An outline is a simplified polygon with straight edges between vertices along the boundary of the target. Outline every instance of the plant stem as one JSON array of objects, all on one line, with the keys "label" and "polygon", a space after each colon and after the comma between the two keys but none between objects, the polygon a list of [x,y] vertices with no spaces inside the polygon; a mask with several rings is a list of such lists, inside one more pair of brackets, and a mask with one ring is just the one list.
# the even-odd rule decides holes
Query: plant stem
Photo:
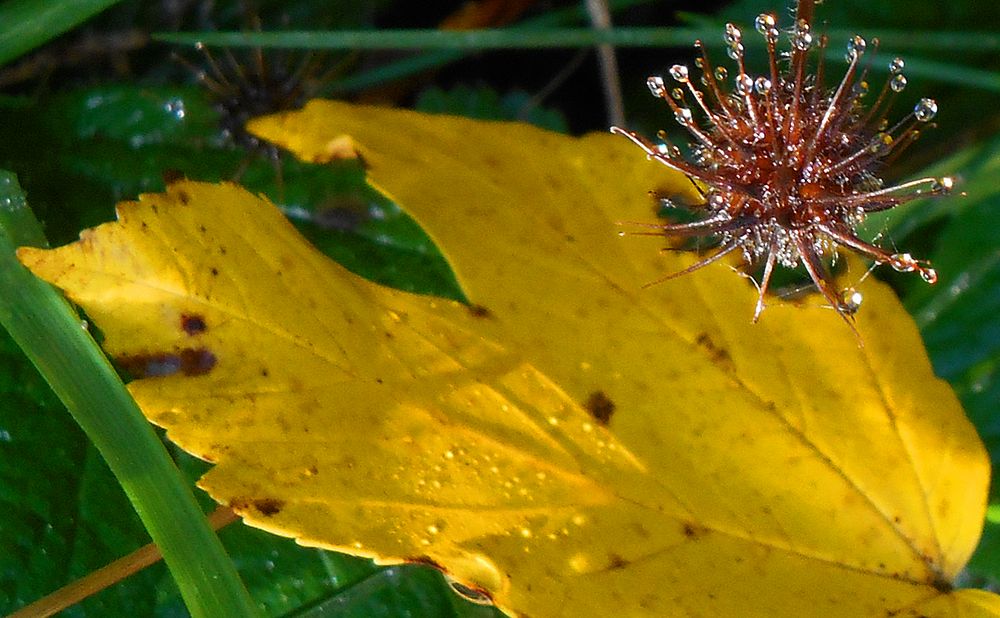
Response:
[{"label": "plant stem", "polygon": [[23,245],[46,246],[39,224],[31,213],[14,174],[0,170],[0,291],[0,321],[46,380],[106,460],[162,554],[193,617],[254,616],[258,612],[223,547],[207,523],[188,486],[165,449],[99,347],[89,335],[72,307],[54,288],[36,278],[16,260],[15,248]]}]

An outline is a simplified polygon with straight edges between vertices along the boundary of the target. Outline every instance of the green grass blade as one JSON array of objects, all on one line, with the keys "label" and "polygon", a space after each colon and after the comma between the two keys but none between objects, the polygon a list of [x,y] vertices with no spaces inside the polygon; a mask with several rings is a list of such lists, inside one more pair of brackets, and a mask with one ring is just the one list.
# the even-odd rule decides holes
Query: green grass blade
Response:
[{"label": "green grass blade", "polygon": [[0,4],[0,65],[7,62],[71,29],[120,0],[78,0],[66,1],[44,0],[8,0]]},{"label": "green grass blade", "polygon": [[44,246],[45,242],[39,225],[26,205],[25,197],[12,173],[0,170],[0,291],[0,322],[29,357],[101,453],[125,491],[153,539],[157,543],[193,617],[252,616],[258,612],[217,537],[208,526],[189,489],[161,443],[101,351],[84,329],[72,307],[55,289],[36,278],[16,260],[15,248],[24,245]]},{"label": "green grass blade", "polygon": [[[157,33],[152,38],[165,42],[192,45],[200,42],[211,46],[345,50],[376,49],[461,49],[465,50],[564,48],[585,47],[607,44],[623,47],[655,47],[688,46],[696,39],[702,39],[709,45],[722,46],[721,27],[623,27],[604,30],[588,28],[559,28],[543,29],[507,28],[468,30],[440,30],[434,29],[250,32],[199,32]],[[880,30],[864,33],[870,38],[880,38],[883,49],[904,50],[923,49],[985,52],[1000,50],[1000,35],[989,33],[928,32],[924,31],[911,32]],[[851,30],[835,29],[826,33],[831,41],[848,40],[857,33]],[[748,38],[746,44],[763,48],[763,40]]]},{"label": "green grass blade", "polygon": [[457,50],[565,48],[584,47],[605,44],[634,47],[690,45],[694,39],[719,33],[687,28],[621,28],[602,30],[583,28],[557,28],[547,29],[506,28],[470,30],[419,30],[306,31],[256,32],[205,32],[159,33],[154,35],[154,39],[164,42],[193,45],[199,42],[213,46],[310,49],[340,49],[345,50],[378,49]]},{"label": "green grass blade", "polygon": [[[323,94],[351,92],[361,90],[413,75],[427,70],[431,70],[462,59],[467,55],[468,50],[436,50],[406,58],[338,79],[323,90]],[[510,26],[512,30],[518,31],[532,28],[551,28],[585,21],[588,17],[585,9],[581,4],[573,7],[552,10]],[[611,11],[617,11],[654,2],[657,0],[610,0],[608,4]]]}]

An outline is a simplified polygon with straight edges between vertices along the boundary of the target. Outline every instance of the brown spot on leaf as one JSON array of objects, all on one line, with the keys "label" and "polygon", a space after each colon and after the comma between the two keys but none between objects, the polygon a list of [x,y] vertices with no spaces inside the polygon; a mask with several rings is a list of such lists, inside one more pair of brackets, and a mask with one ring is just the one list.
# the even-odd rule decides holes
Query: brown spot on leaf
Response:
[{"label": "brown spot on leaf", "polygon": [[712,362],[719,365],[732,365],[732,359],[727,349],[722,347],[717,346],[708,334],[703,332],[696,337],[696,342],[707,351]]},{"label": "brown spot on leaf", "polygon": [[187,335],[192,336],[203,333],[207,330],[207,326],[203,317],[203,316],[196,314],[181,314],[181,325],[182,329]]},{"label": "brown spot on leaf", "polygon": [[602,391],[595,391],[590,394],[584,406],[596,421],[600,424],[606,426],[609,422],[616,408],[614,402]]},{"label": "brown spot on leaf", "polygon": [[218,276],[219,272],[217,268],[216,267],[212,267],[210,270],[211,275],[214,276]]},{"label": "brown spot on leaf", "polygon": [[190,196],[185,190],[181,190],[177,192],[178,201],[183,205],[188,205],[190,202]]},{"label": "brown spot on leaf", "polygon": [[476,304],[472,304],[467,307],[469,312],[473,317],[482,318],[489,318],[493,317],[492,312],[486,307],[482,305]]},{"label": "brown spot on leaf", "polygon": [[608,553],[608,560],[609,563],[605,570],[618,570],[626,568],[630,563],[630,562],[617,553]]},{"label": "brown spot on leaf", "polygon": [[253,507],[263,515],[269,517],[276,515],[284,508],[285,504],[283,500],[272,498],[260,498],[253,501]]},{"label": "brown spot on leaf", "polygon": [[694,540],[700,538],[708,533],[708,529],[694,522],[683,522],[682,527],[682,531],[685,537]]},{"label": "brown spot on leaf", "polygon": [[212,352],[204,348],[186,348],[177,352],[171,353],[159,353],[124,355],[115,358],[115,362],[123,369],[136,378],[164,377],[180,373],[186,376],[197,376],[206,374],[214,368],[217,359]]}]

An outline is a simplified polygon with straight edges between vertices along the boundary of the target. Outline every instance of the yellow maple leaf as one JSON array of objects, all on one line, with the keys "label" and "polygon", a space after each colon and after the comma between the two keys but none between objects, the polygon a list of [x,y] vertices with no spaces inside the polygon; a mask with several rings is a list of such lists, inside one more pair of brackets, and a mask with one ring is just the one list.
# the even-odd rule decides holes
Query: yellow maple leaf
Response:
[{"label": "yellow maple leaf", "polygon": [[416,217],[447,256],[471,305],[399,292],[358,279],[308,246],[272,205],[233,186],[183,182],[119,207],[119,221],[85,232],[77,244],[50,251],[22,249],[21,258],[38,275],[65,289],[104,331],[107,352],[144,377],[129,385],[146,414],[184,449],[217,464],[199,483],[217,500],[233,506],[249,523],[315,545],[392,562],[413,560],[437,565],[465,584],[486,591],[505,611],[533,616],[632,615],[779,616],[1000,615],[1000,597],[950,586],[977,543],[984,514],[989,467],[983,448],[950,389],[933,375],[914,326],[888,288],[869,279],[858,323],[863,349],[835,312],[815,302],[770,307],[759,325],[750,324],[755,290],[721,265],[642,291],[640,285],[692,262],[691,256],[660,252],[641,239],[617,237],[613,221],[651,218],[650,188],[675,193],[690,186],[608,134],[569,138],[522,126],[313,101],[304,110],[256,122],[253,130],[315,162],[341,155],[351,134],[374,184]]}]

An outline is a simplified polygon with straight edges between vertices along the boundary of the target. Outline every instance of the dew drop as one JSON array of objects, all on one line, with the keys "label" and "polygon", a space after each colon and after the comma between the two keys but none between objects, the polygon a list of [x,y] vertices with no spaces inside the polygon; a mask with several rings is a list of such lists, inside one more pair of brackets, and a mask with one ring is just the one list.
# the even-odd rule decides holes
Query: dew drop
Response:
[{"label": "dew drop", "polygon": [[728,76],[728,70],[724,67],[720,66],[715,68],[714,72],[714,76],[717,80],[721,81],[725,80]]},{"label": "dew drop", "polygon": [[849,287],[841,292],[840,303],[839,309],[846,314],[853,315],[859,310],[863,299],[862,293],[853,288]]},{"label": "dew drop", "polygon": [[173,99],[168,101],[164,105],[164,111],[173,116],[179,120],[185,118],[186,114],[185,102],[181,99]]},{"label": "dew drop", "polygon": [[756,17],[754,24],[757,31],[762,34],[768,34],[776,25],[775,15],[763,13]]},{"label": "dew drop", "polygon": [[931,192],[938,194],[948,194],[952,192],[954,185],[954,178],[945,176],[935,179],[931,185]]},{"label": "dew drop", "polygon": [[762,77],[758,77],[754,82],[754,89],[756,93],[762,95],[766,95],[770,92],[772,85],[771,81],[769,79]]},{"label": "dew drop", "polygon": [[689,74],[687,66],[678,64],[674,64],[669,70],[671,77],[675,80],[681,83],[685,83],[689,81]]},{"label": "dew drop", "polygon": [[901,254],[893,254],[890,258],[889,262],[893,269],[899,272],[911,272],[917,269],[918,265],[915,259],[908,253],[903,253]]},{"label": "dew drop", "polygon": [[570,569],[576,572],[580,573],[587,572],[589,565],[589,560],[587,555],[583,553],[578,553],[571,557],[568,562]]},{"label": "dew drop", "polygon": [[693,122],[693,116],[689,108],[679,108],[675,113],[675,119],[678,123],[683,126],[690,126]]},{"label": "dew drop", "polygon": [[907,83],[907,79],[904,75],[897,73],[890,80],[890,89],[895,92],[900,92],[906,87]]},{"label": "dew drop", "polygon": [[880,132],[875,135],[869,148],[872,153],[878,156],[885,156],[892,148],[894,140],[890,134],[884,132]]},{"label": "dew drop", "polygon": [[854,61],[864,54],[867,44],[864,38],[856,34],[847,44],[847,52],[846,59],[849,61]]},{"label": "dew drop", "polygon": [[727,23],[725,27],[724,41],[728,46],[732,47],[740,44],[742,40],[742,34],[739,28],[734,23]]},{"label": "dew drop", "polygon": [[653,95],[657,97],[663,97],[666,91],[662,77],[656,76],[650,76],[647,80],[647,85]]},{"label": "dew drop", "polygon": [[753,80],[748,74],[740,74],[736,80],[736,92],[741,95],[746,95],[751,92],[754,84]]},{"label": "dew drop", "polygon": [[814,39],[810,31],[811,28],[808,22],[804,20],[799,20],[793,32],[792,39],[792,44],[794,48],[800,51],[807,51],[811,48]]},{"label": "dew drop", "polygon": [[695,66],[700,69],[704,69],[704,60],[701,58],[696,58],[694,62]]},{"label": "dew drop", "polygon": [[894,75],[901,73],[905,65],[904,61],[901,57],[896,57],[890,62],[889,67],[890,73]]},{"label": "dew drop", "polygon": [[684,90],[678,87],[676,87],[671,90],[671,95],[675,100],[679,101],[683,100],[684,96]]},{"label": "dew drop", "polygon": [[927,122],[934,118],[938,110],[936,102],[932,99],[926,98],[922,98],[916,105],[913,112],[916,119],[921,122]]}]

